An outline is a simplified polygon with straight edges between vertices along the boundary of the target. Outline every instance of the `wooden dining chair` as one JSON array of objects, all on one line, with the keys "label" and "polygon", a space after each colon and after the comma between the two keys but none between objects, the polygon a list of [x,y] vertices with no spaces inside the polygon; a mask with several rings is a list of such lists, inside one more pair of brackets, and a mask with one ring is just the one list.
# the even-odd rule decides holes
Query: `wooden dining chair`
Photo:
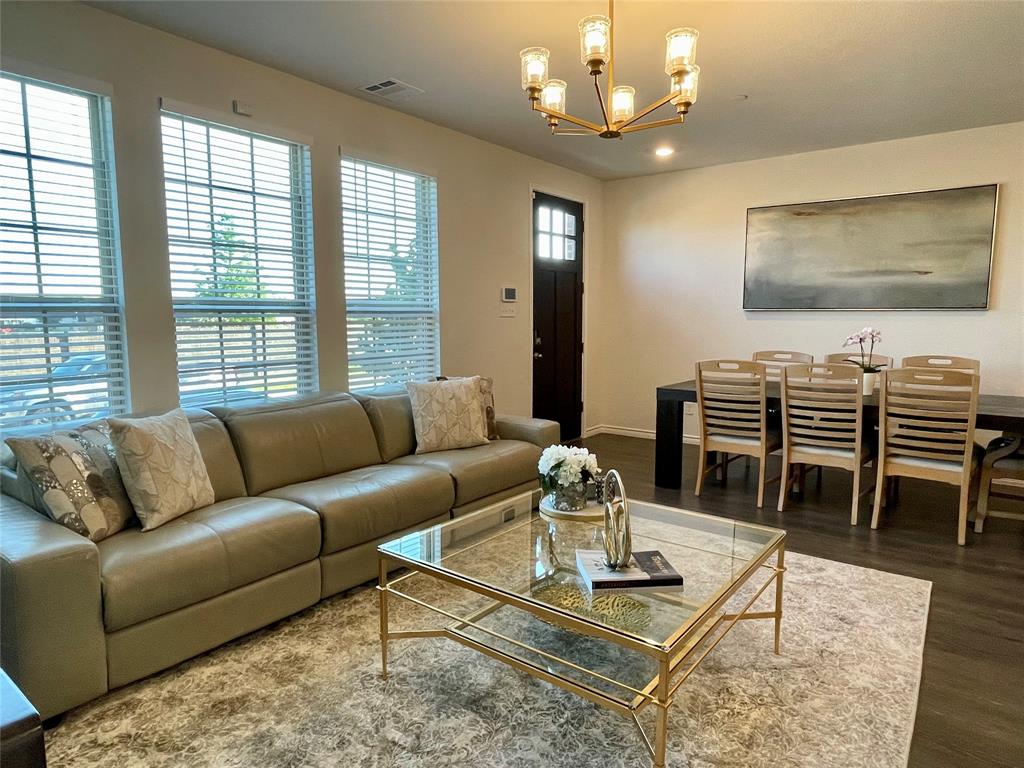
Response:
[{"label": "wooden dining chair", "polygon": [[857,525],[860,498],[871,490],[861,491],[861,467],[875,456],[871,441],[866,441],[863,420],[862,368],[845,363],[788,366],[784,371],[781,384],[783,423],[782,477],[778,505],[778,512],[784,511],[785,501],[798,469],[809,465],[837,467],[853,473],[851,525]]},{"label": "wooden dining chair", "polygon": [[787,366],[795,364],[808,364],[813,363],[813,355],[806,353],[782,350],[766,350],[753,352],[752,361],[764,363],[767,376],[770,380],[780,380],[782,370]]},{"label": "wooden dining chair", "polygon": [[960,494],[957,541],[961,545],[965,545],[971,486],[979,467],[979,454],[974,444],[979,378],[977,374],[963,371],[915,368],[902,368],[882,373],[879,410],[879,442],[875,499],[871,528],[877,529],[887,478],[911,477],[959,486]]},{"label": "wooden dining chair", "polygon": [[1020,435],[1005,435],[993,440],[989,445],[982,463],[980,486],[974,528],[975,533],[982,533],[985,519],[989,516],[1013,519],[1024,519],[1024,513],[1002,510],[989,510],[989,499],[995,497],[1024,501],[1024,487],[1004,485],[1000,488],[993,487],[993,481],[1010,479],[1024,481],[1024,438]]},{"label": "wooden dining chair", "polygon": [[931,368],[941,370],[949,370],[975,373],[980,375],[980,361],[969,358],[945,355],[920,355],[904,357],[901,364],[902,368]]},{"label": "wooden dining chair", "polygon": [[[696,363],[696,378],[700,445],[695,495],[700,496],[705,476],[717,468],[725,469],[729,461],[742,456],[752,456],[759,460],[757,507],[762,508],[766,481],[767,456],[781,447],[782,439],[778,429],[769,429],[766,402],[766,366],[756,362],[743,360],[709,360]],[[707,466],[708,452],[721,452],[721,458],[712,466]]]},{"label": "wooden dining chair", "polygon": [[[837,363],[848,363],[859,362],[861,358],[859,354],[853,351],[847,352],[831,353],[826,355],[825,362],[830,364]],[[870,365],[882,368],[892,368],[893,362],[893,358],[883,355],[874,353],[866,356]]]}]

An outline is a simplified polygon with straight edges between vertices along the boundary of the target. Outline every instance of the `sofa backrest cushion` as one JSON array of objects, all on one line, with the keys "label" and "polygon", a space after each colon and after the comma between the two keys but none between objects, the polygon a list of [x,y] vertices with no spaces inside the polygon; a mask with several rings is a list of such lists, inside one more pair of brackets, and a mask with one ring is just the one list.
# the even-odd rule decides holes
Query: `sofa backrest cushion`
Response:
[{"label": "sofa backrest cushion", "polygon": [[197,442],[213,487],[216,501],[246,496],[246,487],[241,467],[229,434],[223,422],[209,411],[198,409],[188,409],[185,411]]},{"label": "sofa backrest cushion", "polygon": [[345,393],[322,393],[311,397],[240,408],[210,408],[227,426],[239,458],[249,495],[257,495],[265,491],[378,463],[381,459],[374,433],[366,413],[355,399]]},{"label": "sofa backrest cushion", "polygon": [[385,462],[414,453],[416,448],[415,430],[410,397],[405,390],[383,389],[353,395],[362,405],[368,416],[374,431],[381,456]]}]

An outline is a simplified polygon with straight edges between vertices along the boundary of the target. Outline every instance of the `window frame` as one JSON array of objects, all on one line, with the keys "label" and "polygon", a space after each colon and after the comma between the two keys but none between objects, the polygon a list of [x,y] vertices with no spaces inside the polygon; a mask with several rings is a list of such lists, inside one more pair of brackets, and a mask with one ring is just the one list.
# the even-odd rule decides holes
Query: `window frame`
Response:
[{"label": "window frame", "polygon": [[[294,366],[294,387],[281,392],[281,397],[300,396],[317,390],[319,377],[316,318],[316,296],[311,157],[310,146],[305,142],[223,122],[212,116],[192,114],[164,100],[161,107],[161,155],[166,199],[168,259],[171,272],[172,306],[174,310],[179,402],[189,406],[230,405],[243,400],[260,401],[273,400],[273,370]],[[177,269],[183,266],[175,261],[175,248],[207,247],[215,254],[219,246],[229,252],[252,252],[257,290],[262,290],[258,203],[272,198],[285,199],[276,193],[258,191],[256,184],[256,139],[288,147],[288,200],[291,222],[291,263],[294,298],[230,298],[222,296],[190,297],[174,296]],[[216,237],[214,225],[214,170],[217,166],[211,151],[211,130],[224,131],[249,140],[248,161],[251,172],[251,190],[225,186],[224,190],[247,198],[252,205],[252,243],[229,247]],[[206,318],[220,318],[217,349],[223,358],[236,340],[229,339],[226,325],[231,317],[260,316],[261,320],[253,323],[253,338],[263,339],[251,363],[222,364],[218,366],[192,367],[182,360],[182,335]],[[208,237],[175,236],[170,191],[172,184],[181,185],[186,195],[184,218],[180,222],[191,228],[192,216],[187,199],[189,186],[201,187],[209,193],[210,233]],[[185,125],[199,126],[205,130],[206,153],[205,182],[189,179]],[[274,315],[294,318],[294,353],[290,359],[274,362],[266,358],[280,347],[274,337]],[[262,379],[261,394],[231,381],[231,376],[243,369]],[[205,370],[220,378],[220,386],[195,389],[186,376]],[[182,132],[181,145],[169,149],[165,134],[165,119],[177,121]],[[183,172],[172,176],[168,172],[169,152],[180,152],[176,159]],[[270,249],[283,254],[285,249],[277,247]]]},{"label": "window frame", "polygon": [[[437,377],[441,370],[440,297],[440,249],[438,227],[438,183],[436,177],[342,153],[339,164],[341,193],[342,247],[346,316],[348,390],[357,392],[400,384],[411,379]],[[426,261],[415,277],[420,295],[407,301],[386,300],[382,298],[355,297],[348,277],[352,271],[365,271],[367,275],[364,287],[370,292],[375,283],[371,274],[373,265],[389,264],[392,268],[400,262],[398,238],[387,244],[395,253],[391,260],[370,253],[370,215],[382,220],[391,218],[397,230],[399,220],[414,223],[416,235],[406,246],[419,240],[426,244]],[[425,350],[428,360],[417,363],[414,354],[400,354],[380,359],[381,366],[371,371],[361,364],[353,353],[357,338],[368,338],[363,328],[371,321],[394,322],[399,320],[411,321],[407,331],[389,329],[378,338],[395,346],[409,348],[408,336],[428,336]],[[370,171],[392,175],[392,205],[390,210],[371,210],[366,173]],[[415,189],[414,213],[410,216],[399,216],[395,180],[398,175],[411,178]],[[353,176],[361,173],[364,205],[353,205],[351,200],[359,197],[359,184],[349,190]],[[350,248],[350,243],[364,240],[365,247]],[[361,224],[353,224],[360,217],[364,217]]]},{"label": "window frame", "polygon": [[[39,357],[46,372],[41,375],[0,379],[8,395],[0,421],[3,431],[16,434],[44,425],[66,426],[129,411],[131,398],[124,316],[123,266],[120,239],[111,100],[108,92],[98,92],[6,69],[1,71],[2,79],[19,83],[23,150],[0,149],[0,156],[23,158],[31,223],[0,221],[0,232],[31,232],[37,294],[0,291],[0,318],[40,318],[43,353]],[[87,162],[34,151],[30,121],[29,86],[85,98],[88,110],[90,158]],[[44,163],[90,169],[94,202],[94,224],[41,224],[36,165]],[[96,235],[98,295],[44,292],[43,235],[91,237],[90,232]],[[76,385],[62,382],[53,373],[76,357],[103,355],[104,366],[99,375],[87,376],[93,364],[83,366],[82,376],[76,376],[86,388],[93,382],[103,382],[107,393],[103,399],[85,393],[80,401],[57,389]],[[94,314],[99,318],[95,325],[101,327],[102,350],[70,351],[71,344],[82,343],[85,333],[59,332],[60,317],[73,312],[75,316]],[[55,360],[51,349],[55,344],[69,348]],[[43,402],[31,393],[45,389],[47,406],[40,407]],[[64,263],[61,269],[82,270],[84,264]],[[22,410],[26,411],[20,418],[7,415]],[[77,218],[78,214],[64,213],[64,218]],[[75,321],[74,325],[85,325],[89,321]],[[86,407],[76,409],[76,401]],[[14,400],[20,394],[27,400]]]}]

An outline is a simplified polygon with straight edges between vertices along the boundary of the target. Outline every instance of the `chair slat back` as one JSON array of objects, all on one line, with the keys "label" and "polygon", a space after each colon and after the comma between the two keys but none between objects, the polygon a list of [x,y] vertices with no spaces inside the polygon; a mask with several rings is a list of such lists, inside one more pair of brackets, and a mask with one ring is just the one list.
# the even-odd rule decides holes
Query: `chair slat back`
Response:
[{"label": "chair slat back", "polygon": [[915,356],[904,357],[901,364],[903,368],[932,368],[942,370],[969,372],[980,374],[980,361],[971,358],[943,355],[919,355]]},{"label": "chair slat back", "polygon": [[710,433],[725,436],[762,439],[766,428],[766,395],[764,366],[759,363],[743,360],[710,360],[698,362],[696,366],[696,377],[701,433],[703,437]]},{"label": "chair slat back", "polygon": [[795,364],[808,364],[813,363],[813,355],[801,352],[782,350],[765,350],[753,352],[752,361],[764,363],[767,377],[772,380],[781,380],[781,372],[787,366]]},{"label": "chair slat back", "polygon": [[831,364],[789,365],[783,372],[782,391],[784,438],[788,450],[803,447],[837,448],[859,452],[862,429],[862,388],[863,372],[857,365],[837,363]]},{"label": "chair slat back", "polygon": [[[851,351],[849,352],[830,353],[826,356],[825,363],[856,363],[860,361],[861,357],[857,352]],[[876,367],[886,367],[891,368],[893,364],[893,358],[879,354],[871,354],[865,356],[869,364]]]},{"label": "chair slat back", "polygon": [[973,451],[979,376],[975,373],[959,371],[916,368],[902,368],[882,373],[880,412],[880,452],[887,458],[897,456],[945,461],[960,462],[969,468]]}]

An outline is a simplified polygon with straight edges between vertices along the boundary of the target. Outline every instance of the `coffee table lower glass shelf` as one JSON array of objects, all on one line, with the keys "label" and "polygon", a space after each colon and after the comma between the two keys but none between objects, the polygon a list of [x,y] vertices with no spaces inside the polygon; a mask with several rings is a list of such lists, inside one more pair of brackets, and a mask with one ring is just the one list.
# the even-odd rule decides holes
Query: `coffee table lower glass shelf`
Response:
[{"label": "coffee table lower glass shelf", "polygon": [[[379,606],[383,674],[387,676],[389,640],[443,636],[622,714],[634,722],[656,768],[665,768],[669,708],[681,685],[739,620],[773,619],[775,653],[779,652],[784,564],[785,531],[652,504],[630,502],[634,551],[658,549],[686,581],[683,591],[631,592],[590,597],[574,567],[576,549],[600,549],[600,524],[546,519],[534,512],[511,518],[498,506],[385,543],[379,547]],[[391,600],[437,619],[435,626],[397,629],[391,627]],[[638,716],[649,706],[654,706],[654,728],[645,727]],[[392,577],[391,572],[402,565],[410,570]],[[763,595],[770,608],[756,610]]]}]

